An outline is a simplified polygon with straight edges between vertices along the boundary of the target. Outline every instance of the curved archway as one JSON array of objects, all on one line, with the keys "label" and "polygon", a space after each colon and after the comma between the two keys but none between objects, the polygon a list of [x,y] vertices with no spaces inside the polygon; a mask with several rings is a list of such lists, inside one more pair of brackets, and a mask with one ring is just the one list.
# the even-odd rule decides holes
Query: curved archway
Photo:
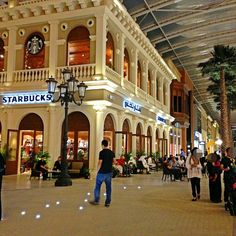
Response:
[{"label": "curved archway", "polygon": [[73,65],[88,64],[90,63],[90,37],[89,39],[90,34],[87,28],[83,26],[79,26],[71,30],[67,38],[67,53],[68,59],[67,57],[67,62],[69,66]]},{"label": "curved archway", "polygon": [[43,151],[44,127],[43,122],[40,116],[34,113],[31,113],[24,116],[19,125],[19,132],[20,158],[20,172],[24,172],[25,169],[32,168],[32,166],[28,166],[30,158],[34,158],[40,151]]},{"label": "curved archway", "polygon": [[109,147],[110,149],[114,151],[115,149],[115,131],[113,119],[111,114],[108,114],[105,119],[104,124],[104,132],[103,137],[108,141]]},{"label": "curved archway", "polygon": [[44,67],[45,59],[45,47],[44,42],[45,40],[43,35],[39,32],[34,32],[28,37],[25,43],[24,62],[24,68],[27,69],[33,69],[42,68]]},{"label": "curved archway", "polygon": [[0,37],[0,71],[4,71],[4,65],[5,51],[4,46],[4,42]]},{"label": "curved archway", "polygon": [[106,49],[106,65],[111,68],[114,69],[114,63],[115,65],[114,58],[115,60],[114,53],[115,50],[114,45],[114,41],[112,36],[110,32],[107,33]]},{"label": "curved archway", "polygon": [[143,155],[142,154],[145,150],[145,142],[144,135],[142,135],[142,127],[141,123],[138,123],[136,129],[136,148],[137,156]]},{"label": "curved archway", "polygon": [[[67,152],[67,159],[70,160],[83,161],[86,166],[88,166],[89,160],[89,144],[90,130],[90,126],[89,121],[86,115],[81,112],[76,111],[78,112],[73,112],[69,114],[68,119],[68,131]],[[64,123],[63,121],[62,130],[64,130]],[[61,147],[63,147],[63,136],[62,139],[62,145]],[[62,148],[61,149],[61,154],[62,152]]]},{"label": "curved archway", "polygon": [[129,80],[130,80],[130,62],[128,50],[125,48],[124,51],[124,76],[123,74],[124,78],[124,79]]}]

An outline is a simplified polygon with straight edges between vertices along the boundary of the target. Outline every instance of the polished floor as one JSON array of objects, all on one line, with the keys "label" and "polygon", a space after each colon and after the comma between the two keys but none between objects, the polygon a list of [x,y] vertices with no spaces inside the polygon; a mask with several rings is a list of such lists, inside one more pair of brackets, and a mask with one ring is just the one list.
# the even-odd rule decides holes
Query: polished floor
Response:
[{"label": "polished floor", "polygon": [[182,182],[161,181],[161,172],[148,175],[145,174],[113,179],[113,197],[111,206],[108,208],[104,208],[104,187],[102,193],[102,200],[100,206],[93,206],[86,202],[92,199],[92,195],[94,183],[94,179],[89,180],[83,179],[73,179],[73,185],[69,187],[54,187],[54,180],[43,181],[36,179],[29,180],[28,175],[14,176],[4,176],[2,195],[2,199],[4,212],[3,216],[4,220],[0,222],[0,236],[112,236],[183,236],[227,236],[236,235],[236,216],[232,217],[229,213],[224,210],[223,203],[217,204],[210,203],[208,193],[207,178],[203,178],[201,183],[202,187],[201,200],[192,203],[191,199],[190,183],[186,180]]}]

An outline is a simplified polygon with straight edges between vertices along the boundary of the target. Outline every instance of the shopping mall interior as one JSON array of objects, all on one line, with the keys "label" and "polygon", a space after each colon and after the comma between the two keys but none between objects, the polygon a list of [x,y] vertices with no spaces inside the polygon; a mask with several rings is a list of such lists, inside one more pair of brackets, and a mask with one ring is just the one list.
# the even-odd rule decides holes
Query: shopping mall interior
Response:
[{"label": "shopping mall interior", "polygon": [[[236,234],[236,225],[234,220],[236,213],[236,198],[233,212],[224,204],[224,168],[219,165],[222,170],[213,177],[206,163],[214,164],[213,158],[223,159],[227,147],[231,148],[230,155],[232,159],[236,156],[236,9],[236,0],[47,0],[0,0],[0,152],[4,162],[2,185],[2,201],[3,209],[0,235],[8,236],[21,235],[111,235],[219,235],[228,236]],[[113,167],[113,199],[110,209],[103,209],[103,205],[95,207],[87,204],[93,193],[102,139],[108,140],[108,148],[114,152],[117,160],[124,158],[124,163],[119,168]],[[186,160],[195,146],[201,160],[201,199],[193,202]],[[221,196],[217,204],[212,204],[210,177],[219,179]],[[178,162],[177,172],[165,171],[166,160],[171,163],[171,171]],[[47,176],[37,167],[37,163],[45,161]],[[61,156],[61,170],[55,169],[55,163]]]}]

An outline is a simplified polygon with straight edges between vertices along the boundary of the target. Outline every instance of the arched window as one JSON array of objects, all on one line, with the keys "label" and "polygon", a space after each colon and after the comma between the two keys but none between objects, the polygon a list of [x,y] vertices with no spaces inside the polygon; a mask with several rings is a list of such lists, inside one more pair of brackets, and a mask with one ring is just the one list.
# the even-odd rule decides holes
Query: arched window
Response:
[{"label": "arched window", "polygon": [[151,79],[150,71],[148,71],[148,75],[147,88],[147,92],[150,96],[152,92],[151,93],[152,88]]},{"label": "arched window", "polygon": [[141,88],[142,74],[140,62],[138,60],[137,65],[137,87]]},{"label": "arched window", "polygon": [[106,139],[108,141],[109,147],[111,150],[115,151],[115,145],[114,147],[115,141],[115,132],[114,123],[112,117],[112,115],[110,114],[108,114],[105,119],[104,124],[104,130],[103,139]]},{"label": "arched window", "polygon": [[69,66],[73,65],[88,64],[90,63],[90,40],[89,36],[90,36],[89,32],[87,28],[83,26],[79,26],[70,31],[70,32],[67,39],[68,64]]},{"label": "arched window", "polygon": [[25,44],[24,65],[25,69],[33,69],[42,68],[44,67],[45,57],[45,48],[44,41],[45,41],[43,36],[41,33],[35,32],[28,37]]},{"label": "arched window", "polygon": [[106,65],[111,68],[114,69],[114,42],[111,34],[108,31],[107,35],[106,48]]},{"label": "arched window", "polygon": [[129,55],[127,50],[125,47],[124,54],[124,79],[130,80],[130,64]]},{"label": "arched window", "polygon": [[0,71],[4,71],[4,61],[5,53],[4,46],[4,42],[0,37]]}]

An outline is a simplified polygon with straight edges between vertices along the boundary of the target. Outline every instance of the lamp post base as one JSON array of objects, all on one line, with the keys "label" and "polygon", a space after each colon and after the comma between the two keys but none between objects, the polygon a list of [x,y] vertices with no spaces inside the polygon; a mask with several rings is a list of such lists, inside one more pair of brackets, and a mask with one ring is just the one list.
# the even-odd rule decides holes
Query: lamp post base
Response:
[{"label": "lamp post base", "polygon": [[59,176],[57,180],[55,182],[55,186],[70,186],[72,185],[72,181],[69,175],[62,175],[64,176]]}]

